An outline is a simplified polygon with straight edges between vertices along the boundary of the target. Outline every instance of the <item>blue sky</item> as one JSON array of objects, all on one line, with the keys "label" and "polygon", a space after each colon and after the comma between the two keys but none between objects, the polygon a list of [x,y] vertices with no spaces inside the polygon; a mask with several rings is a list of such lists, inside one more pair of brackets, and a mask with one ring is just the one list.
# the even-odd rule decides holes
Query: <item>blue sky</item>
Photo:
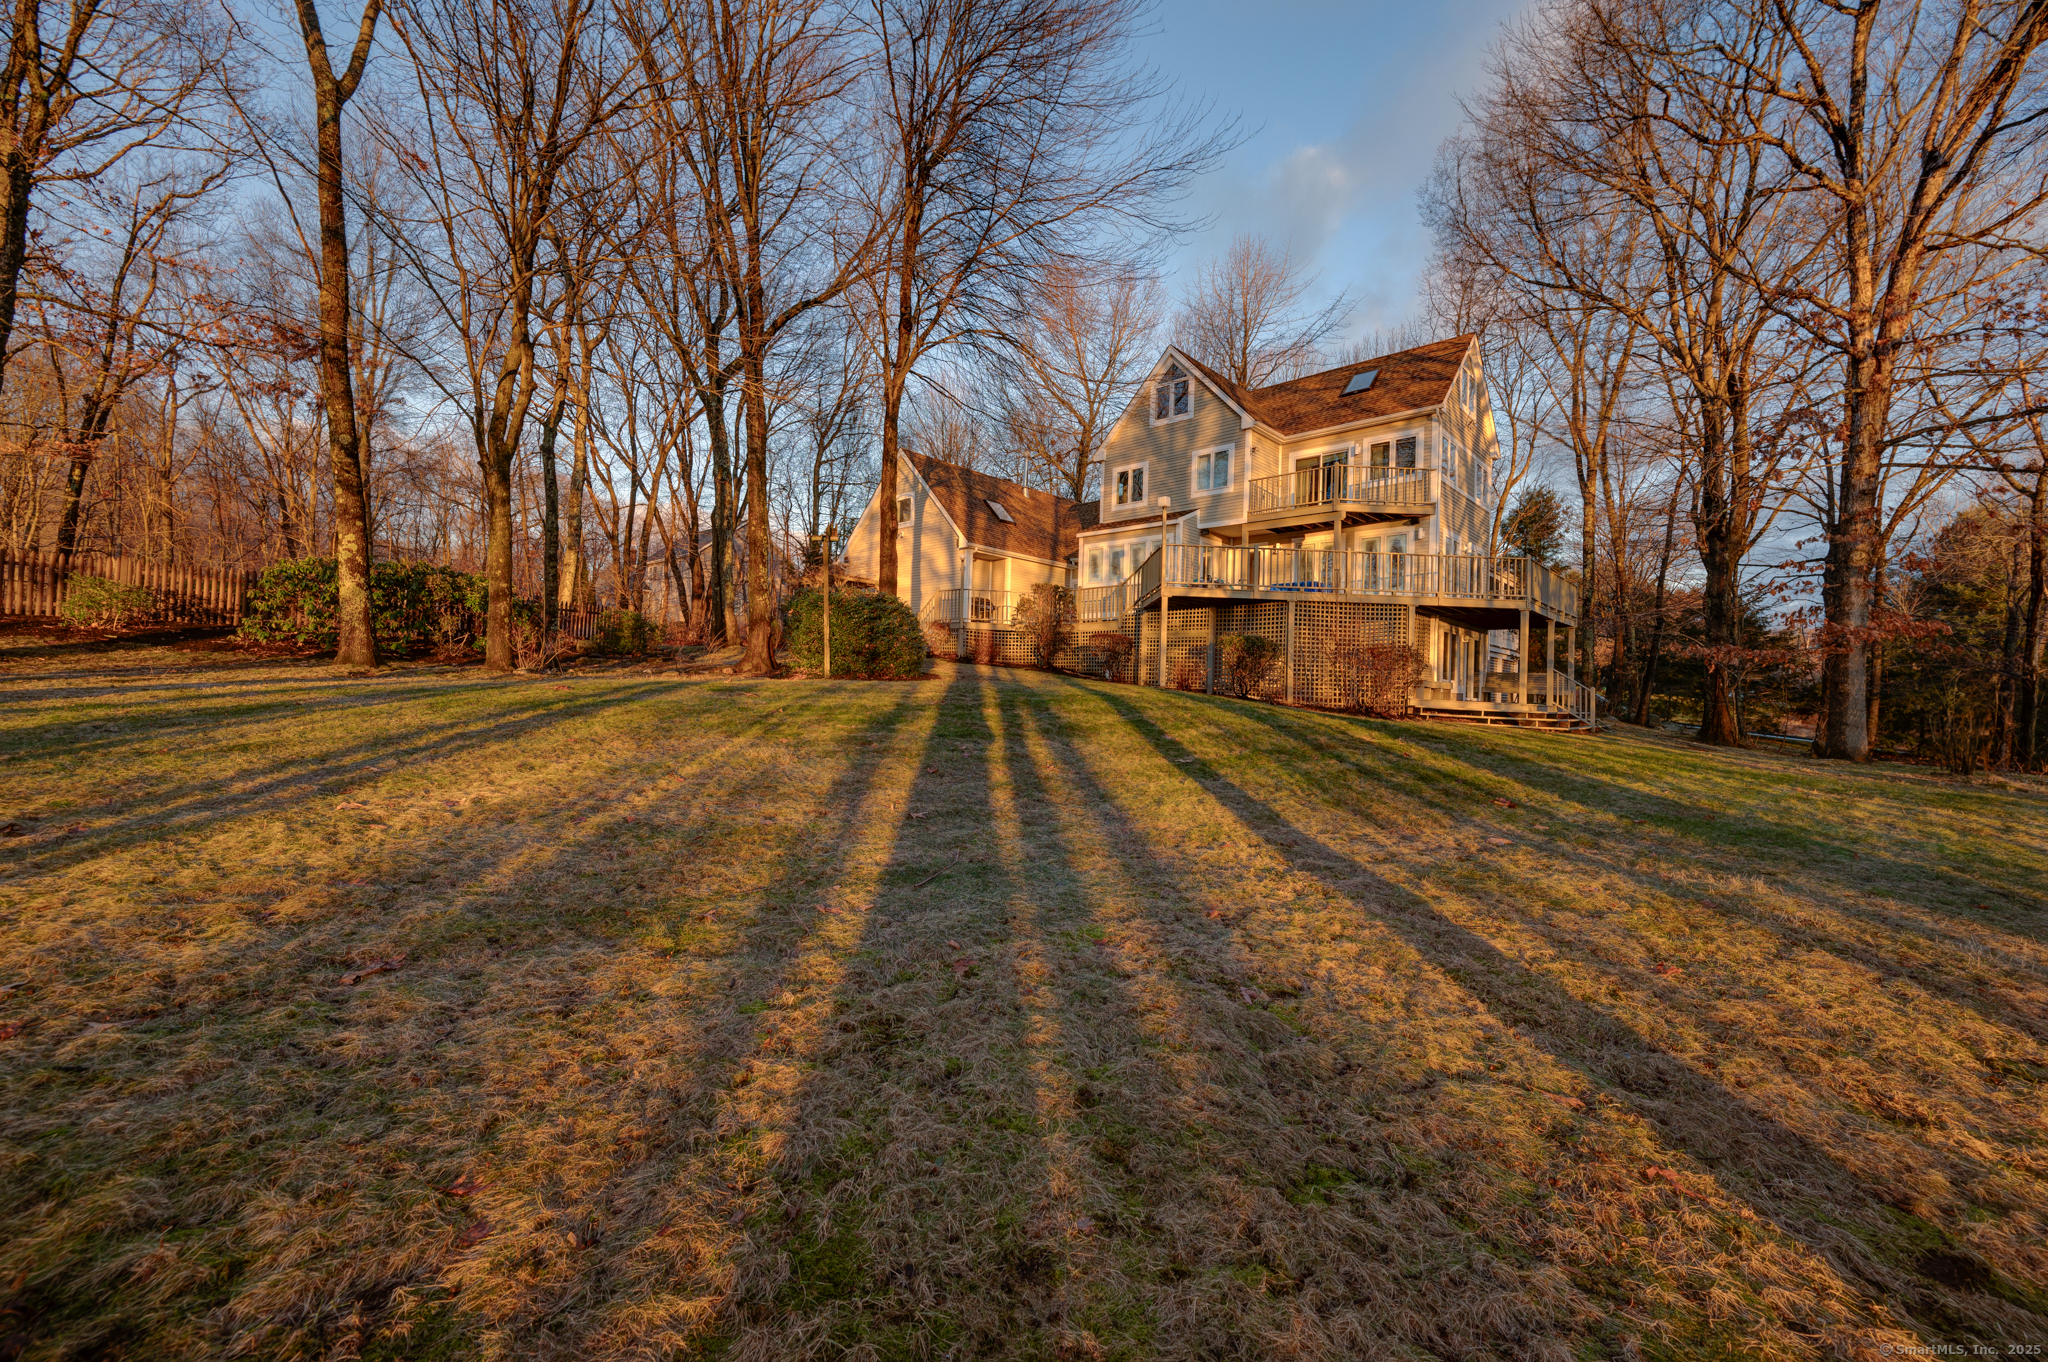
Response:
[{"label": "blue sky", "polygon": [[1528,7],[1528,0],[1293,0],[1260,6],[1216,0],[1166,0],[1155,13],[1150,59],[1183,94],[1212,98],[1221,112],[1240,114],[1251,135],[1193,194],[1190,206],[1216,220],[1210,229],[1187,240],[1169,260],[1169,270],[1183,272],[1246,231],[1289,242],[1320,276],[1317,286],[1325,296],[1349,287],[1359,304],[1349,328],[1352,334],[1408,319],[1430,247],[1415,197],[1432,166],[1438,145],[1461,121],[1458,100],[1483,84],[1484,57],[1502,22]]}]

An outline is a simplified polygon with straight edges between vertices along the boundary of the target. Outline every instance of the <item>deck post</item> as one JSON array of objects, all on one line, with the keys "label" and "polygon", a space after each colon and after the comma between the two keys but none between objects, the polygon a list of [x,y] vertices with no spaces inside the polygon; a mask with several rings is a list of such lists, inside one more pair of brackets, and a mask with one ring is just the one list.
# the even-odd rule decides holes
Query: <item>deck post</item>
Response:
[{"label": "deck post", "polygon": [[1556,631],[1556,620],[1545,618],[1545,702],[1546,708],[1554,706],[1556,698],[1551,692],[1550,677],[1554,674]]},{"label": "deck post", "polygon": [[1520,612],[1518,651],[1518,667],[1521,673],[1519,680],[1520,685],[1519,702],[1526,705],[1530,703],[1531,689],[1529,682],[1533,659],[1532,654],[1531,616],[1526,604]]},{"label": "deck post", "polygon": [[1212,605],[1208,612],[1209,628],[1206,661],[1205,692],[1212,696],[1214,692],[1218,630],[1218,607]]},{"label": "deck post", "polygon": [[1295,697],[1295,647],[1296,637],[1295,600],[1290,596],[1287,602],[1284,629],[1285,696],[1288,703],[1293,704]]}]

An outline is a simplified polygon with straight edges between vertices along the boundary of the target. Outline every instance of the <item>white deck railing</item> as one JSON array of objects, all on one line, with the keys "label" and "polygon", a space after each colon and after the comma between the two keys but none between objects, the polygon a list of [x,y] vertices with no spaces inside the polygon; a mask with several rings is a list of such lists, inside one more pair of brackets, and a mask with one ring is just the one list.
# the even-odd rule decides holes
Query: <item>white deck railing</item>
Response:
[{"label": "white deck railing", "polygon": [[1422,508],[1436,501],[1436,474],[1433,470],[1415,469],[1364,468],[1341,464],[1329,464],[1251,480],[1249,511],[1254,516],[1280,511],[1335,506],[1340,504],[1410,508]]},{"label": "white deck railing", "polygon": [[1110,620],[1155,603],[1161,589],[1192,588],[1286,596],[1387,599],[1445,597],[1506,606],[1527,606],[1568,621],[1577,620],[1577,587],[1550,568],[1525,557],[1344,552],[1259,546],[1169,545],[1149,556],[1128,578],[1115,586],[1084,588],[1077,594],[1078,617],[1083,620]]}]

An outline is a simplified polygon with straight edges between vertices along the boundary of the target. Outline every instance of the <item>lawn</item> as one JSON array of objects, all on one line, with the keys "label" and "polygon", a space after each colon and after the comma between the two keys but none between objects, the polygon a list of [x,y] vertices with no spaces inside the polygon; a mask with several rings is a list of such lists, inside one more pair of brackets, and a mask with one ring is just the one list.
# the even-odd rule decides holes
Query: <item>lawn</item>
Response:
[{"label": "lawn", "polygon": [[1888,1344],[2048,1345],[2048,789],[1623,734],[1584,738],[1366,720],[950,663],[915,685],[397,669],[379,678],[139,644],[121,651],[0,650],[0,1358],[1640,1358],[1877,1357]]}]

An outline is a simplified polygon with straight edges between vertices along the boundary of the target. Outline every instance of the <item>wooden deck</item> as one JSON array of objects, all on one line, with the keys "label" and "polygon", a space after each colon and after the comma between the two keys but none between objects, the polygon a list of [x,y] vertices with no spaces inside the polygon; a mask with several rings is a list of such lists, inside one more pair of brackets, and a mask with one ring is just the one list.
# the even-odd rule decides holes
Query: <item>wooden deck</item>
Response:
[{"label": "wooden deck", "polygon": [[1526,557],[1338,552],[1260,546],[1170,545],[1155,552],[1120,584],[1076,591],[1077,620],[1103,623],[1164,606],[1173,609],[1229,600],[1318,600],[1373,601],[1402,604],[1471,629],[1517,628],[1523,612],[1571,626],[1578,622],[1578,587],[1550,569]]}]

